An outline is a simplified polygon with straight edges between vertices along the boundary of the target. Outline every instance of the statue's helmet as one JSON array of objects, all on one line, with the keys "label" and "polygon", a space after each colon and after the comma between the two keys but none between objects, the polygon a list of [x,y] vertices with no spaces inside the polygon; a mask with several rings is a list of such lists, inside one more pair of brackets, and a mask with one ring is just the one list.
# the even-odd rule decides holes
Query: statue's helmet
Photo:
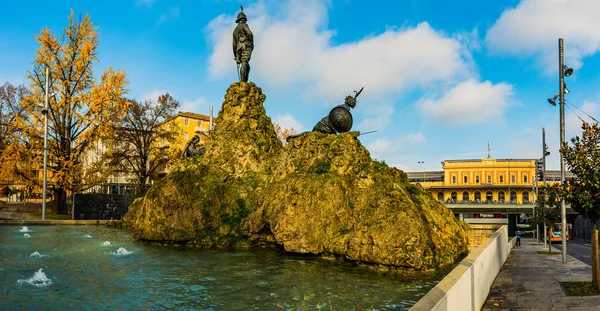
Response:
[{"label": "statue's helmet", "polygon": [[352,108],[356,108],[355,107],[357,103],[355,98],[351,96],[347,96],[345,99],[345,104],[346,104]]},{"label": "statue's helmet", "polygon": [[246,17],[245,13],[241,12],[237,15],[237,18],[235,22],[238,23],[239,23],[241,19],[243,19],[247,21],[247,17]]}]

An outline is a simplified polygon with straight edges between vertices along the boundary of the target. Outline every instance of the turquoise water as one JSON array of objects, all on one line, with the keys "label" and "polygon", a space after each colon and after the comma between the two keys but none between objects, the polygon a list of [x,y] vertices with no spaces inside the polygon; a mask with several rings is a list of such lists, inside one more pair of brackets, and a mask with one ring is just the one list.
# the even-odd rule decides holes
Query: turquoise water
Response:
[{"label": "turquoise water", "polygon": [[387,276],[353,264],[334,262],[310,256],[290,255],[274,248],[239,250],[215,250],[175,248],[152,246],[133,241],[130,231],[100,226],[29,226],[26,231],[22,226],[0,226],[0,310],[407,310],[442,278],[442,274],[425,279],[412,279]]}]

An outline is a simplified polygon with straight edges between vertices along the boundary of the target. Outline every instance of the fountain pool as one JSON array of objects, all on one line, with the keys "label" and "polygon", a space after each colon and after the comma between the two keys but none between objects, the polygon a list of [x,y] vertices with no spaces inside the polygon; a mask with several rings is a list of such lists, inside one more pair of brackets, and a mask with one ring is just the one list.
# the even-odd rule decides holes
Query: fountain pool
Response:
[{"label": "fountain pool", "polygon": [[188,249],[153,246],[133,241],[130,231],[100,226],[7,226],[0,226],[0,309],[31,310],[47,309],[56,310],[80,309],[89,310],[163,310],[168,309],[191,310],[407,310],[442,278],[448,270],[422,278],[394,277],[385,275],[354,264],[334,262],[310,256],[288,254],[273,248],[239,250],[223,249]]}]

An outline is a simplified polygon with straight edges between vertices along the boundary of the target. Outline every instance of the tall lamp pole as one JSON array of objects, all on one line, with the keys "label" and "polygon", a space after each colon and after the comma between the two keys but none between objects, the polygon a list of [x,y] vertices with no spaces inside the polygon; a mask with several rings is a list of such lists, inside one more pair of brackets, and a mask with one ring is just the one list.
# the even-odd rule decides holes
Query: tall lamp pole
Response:
[{"label": "tall lamp pole", "polygon": [[43,161],[43,181],[42,216],[42,220],[46,220],[46,210],[47,188],[47,164],[48,144],[47,139],[48,141],[48,124],[47,120],[48,110],[48,100],[49,78],[49,69],[50,68],[46,67],[46,75],[45,96],[45,100],[44,109],[41,111],[44,116],[44,138]]},{"label": "tall lamp pole", "polygon": [[[561,149],[565,141],[565,131],[564,108],[564,96],[565,92],[564,79],[565,74],[569,77],[572,73],[572,69],[568,68],[564,65],[564,59],[563,38],[559,38],[559,76],[560,114],[560,147]],[[562,263],[567,263],[567,252],[566,233],[567,229],[566,218],[566,207],[564,197],[561,201],[561,222],[562,244]],[[564,184],[565,180],[565,169],[564,158],[561,152],[560,156],[561,176],[561,184]]]}]

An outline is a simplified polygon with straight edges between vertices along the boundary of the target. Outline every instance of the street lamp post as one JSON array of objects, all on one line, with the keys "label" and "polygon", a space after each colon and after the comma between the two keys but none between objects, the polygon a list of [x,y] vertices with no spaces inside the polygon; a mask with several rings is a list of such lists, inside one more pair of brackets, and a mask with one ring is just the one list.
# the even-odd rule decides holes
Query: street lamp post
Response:
[{"label": "street lamp post", "polygon": [[419,164],[421,164],[421,166],[423,174],[423,182],[425,182],[425,174],[424,165],[424,161],[418,161]]},{"label": "street lamp post", "polygon": [[[564,97],[565,91],[564,78],[565,74],[567,77],[572,74],[573,70],[564,65],[564,58],[563,39],[559,37],[559,92],[560,100],[559,104],[560,112],[560,147],[561,149],[565,141],[565,131],[564,108]],[[566,207],[564,197],[561,201],[561,222],[562,244],[562,263],[567,263],[567,254],[566,231],[567,226],[566,221]],[[560,152],[561,180],[561,184],[564,184],[565,178],[565,167],[563,154]]]},{"label": "street lamp post", "polygon": [[47,120],[48,110],[48,99],[49,77],[49,69],[50,68],[46,67],[46,75],[45,96],[45,100],[44,109],[41,111],[44,116],[44,138],[43,161],[43,181],[42,216],[42,220],[46,220],[46,210],[47,188],[47,166],[48,144],[48,124]]}]

